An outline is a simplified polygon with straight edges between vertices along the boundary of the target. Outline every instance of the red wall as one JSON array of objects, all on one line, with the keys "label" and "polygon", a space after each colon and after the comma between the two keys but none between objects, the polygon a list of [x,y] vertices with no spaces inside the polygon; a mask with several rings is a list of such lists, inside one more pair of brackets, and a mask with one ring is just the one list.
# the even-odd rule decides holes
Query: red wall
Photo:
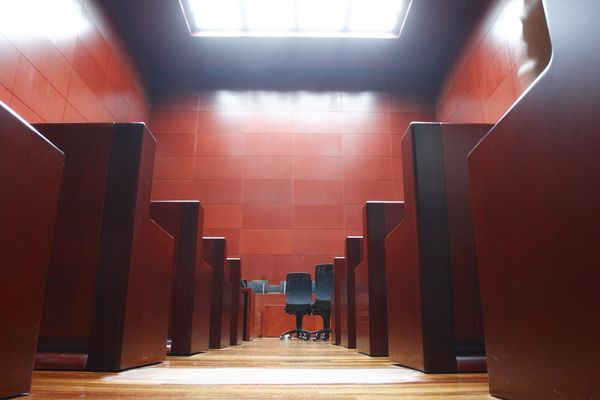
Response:
[{"label": "red wall", "polygon": [[0,3],[0,99],[28,121],[33,122],[128,121],[146,121],[150,108],[138,74],[125,50],[102,13],[97,10],[93,0],[56,0],[44,3],[53,5],[47,11],[25,6],[28,2],[24,0],[5,0]]},{"label": "red wall", "polygon": [[484,16],[464,47],[456,63],[447,76],[436,105],[438,119],[445,122],[496,123],[529,86],[535,77],[533,73],[522,71],[521,66],[526,48],[522,39],[522,25],[520,19],[523,7],[523,0],[497,0]]},{"label": "red wall", "polygon": [[244,279],[284,280],[288,271],[313,271],[315,262],[333,262],[333,257],[343,255],[345,236],[362,234],[362,206],[366,200],[397,200],[403,198],[401,176],[400,139],[411,120],[431,120],[434,110],[422,101],[387,93],[226,91],[174,93],[162,97],[153,107],[150,127],[158,140],[153,191],[153,199],[200,199],[205,209],[205,236],[226,236],[228,240],[228,255],[242,256]]}]

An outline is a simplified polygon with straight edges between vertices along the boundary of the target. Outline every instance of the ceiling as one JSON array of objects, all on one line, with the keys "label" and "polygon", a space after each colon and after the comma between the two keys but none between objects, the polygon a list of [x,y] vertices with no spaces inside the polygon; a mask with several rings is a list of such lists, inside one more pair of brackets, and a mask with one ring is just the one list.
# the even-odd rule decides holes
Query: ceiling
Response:
[{"label": "ceiling", "polygon": [[212,38],[192,37],[189,32],[178,0],[103,0],[102,5],[124,38],[152,91],[159,91],[166,87],[236,88],[272,89],[277,88],[295,88],[309,90],[330,90],[335,89],[358,90],[403,90],[429,96],[435,95],[445,74],[481,13],[492,0],[414,0],[400,39],[280,38]]}]

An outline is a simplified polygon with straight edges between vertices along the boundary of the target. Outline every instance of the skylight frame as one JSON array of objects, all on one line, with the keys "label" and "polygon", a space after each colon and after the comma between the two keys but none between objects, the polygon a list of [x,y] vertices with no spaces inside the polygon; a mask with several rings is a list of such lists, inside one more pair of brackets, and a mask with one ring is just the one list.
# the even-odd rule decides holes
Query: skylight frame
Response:
[{"label": "skylight frame", "polygon": [[[390,31],[352,31],[348,29],[350,14],[350,10],[353,0],[348,0],[349,8],[344,30],[336,31],[300,30],[298,27],[298,11],[295,12],[295,27],[289,30],[274,31],[260,30],[250,30],[245,24],[245,17],[242,16],[243,29],[237,30],[203,30],[198,27],[195,22],[194,14],[190,5],[190,0],[179,0],[183,16],[191,36],[204,38],[217,37],[224,38],[222,37],[241,38],[245,37],[254,38],[266,37],[285,38],[323,38],[396,39],[401,36],[404,26],[412,5],[412,0],[402,0],[401,10],[394,29]],[[246,0],[238,0],[243,14],[243,11]],[[303,0],[294,0],[295,4]]]}]

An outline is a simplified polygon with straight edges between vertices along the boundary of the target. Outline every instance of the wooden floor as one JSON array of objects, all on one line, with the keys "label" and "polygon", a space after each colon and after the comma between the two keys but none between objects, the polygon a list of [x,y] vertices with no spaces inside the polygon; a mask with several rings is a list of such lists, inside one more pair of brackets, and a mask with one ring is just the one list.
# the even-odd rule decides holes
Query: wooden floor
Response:
[{"label": "wooden floor", "polygon": [[372,358],[341,347],[321,342],[281,341],[277,339],[258,339],[242,345],[188,357],[169,357],[165,363],[131,370],[116,374],[40,371],[34,372],[31,397],[37,399],[49,398],[124,399],[136,398],[153,399],[195,399],[218,398],[241,399],[401,399],[488,399],[487,374],[426,375],[416,371],[391,365],[387,358]]}]

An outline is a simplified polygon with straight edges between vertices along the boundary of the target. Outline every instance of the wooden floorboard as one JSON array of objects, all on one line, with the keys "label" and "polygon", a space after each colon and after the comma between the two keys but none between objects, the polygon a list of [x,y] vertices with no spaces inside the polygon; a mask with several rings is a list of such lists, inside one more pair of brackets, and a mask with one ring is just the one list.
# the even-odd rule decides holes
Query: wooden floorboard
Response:
[{"label": "wooden floorboard", "polygon": [[426,375],[416,371],[392,365],[387,358],[372,358],[341,347],[321,342],[283,341],[276,339],[259,339],[242,345],[187,357],[170,357],[164,363],[114,374],[80,372],[34,371],[31,398],[40,399],[67,399],[71,398],[102,399],[110,398],[129,399],[134,398],[155,399],[207,399],[211,398],[250,399],[471,399],[488,399],[487,374],[468,374]]}]

